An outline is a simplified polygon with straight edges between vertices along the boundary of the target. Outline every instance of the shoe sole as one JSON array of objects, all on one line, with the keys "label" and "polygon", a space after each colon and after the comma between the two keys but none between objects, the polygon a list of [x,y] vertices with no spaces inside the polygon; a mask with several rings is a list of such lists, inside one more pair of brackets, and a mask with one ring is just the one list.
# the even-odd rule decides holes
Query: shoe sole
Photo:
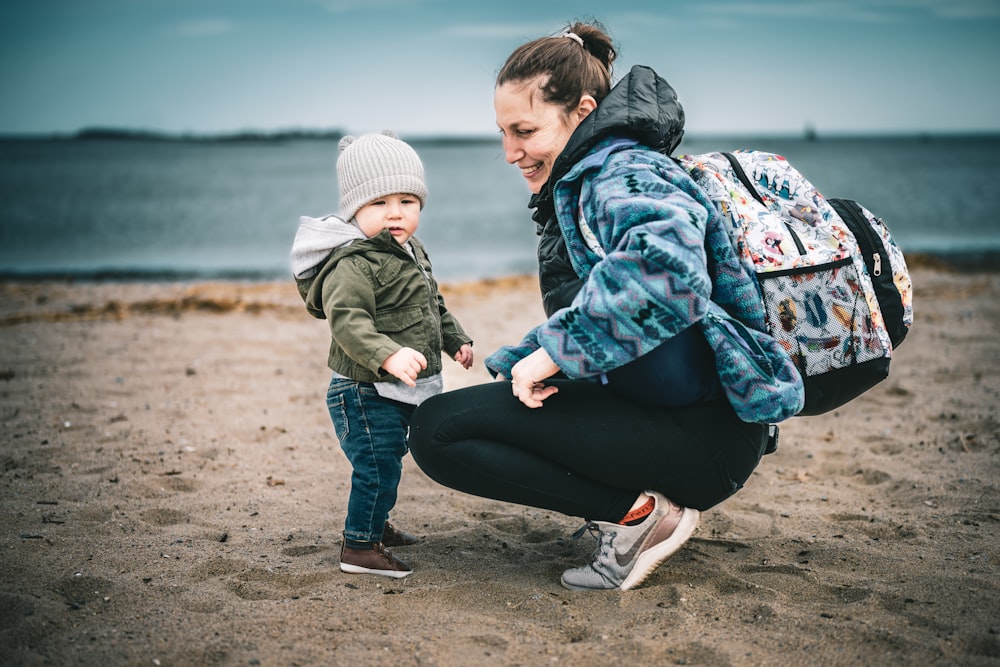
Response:
[{"label": "shoe sole", "polygon": [[402,578],[412,573],[412,570],[398,571],[400,570],[384,570],[367,568],[355,565],[340,563],[340,570],[347,573],[356,574],[371,574],[391,577],[394,578]]},{"label": "shoe sole", "polygon": [[640,584],[658,567],[678,551],[688,540],[696,529],[699,522],[700,513],[696,510],[691,508],[685,508],[681,518],[670,537],[661,543],[639,555],[632,570],[619,587],[619,590],[628,590]]}]

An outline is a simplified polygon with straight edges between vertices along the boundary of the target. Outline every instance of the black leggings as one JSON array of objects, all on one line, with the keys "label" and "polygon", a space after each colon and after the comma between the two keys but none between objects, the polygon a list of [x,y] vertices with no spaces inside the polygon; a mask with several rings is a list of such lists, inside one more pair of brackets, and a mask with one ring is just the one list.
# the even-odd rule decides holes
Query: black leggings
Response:
[{"label": "black leggings", "polygon": [[527,408],[513,396],[509,382],[499,381],[465,388],[431,397],[418,407],[411,422],[409,444],[414,460],[429,477],[448,487],[474,495],[541,508],[591,520],[616,521],[622,518],[642,491],[654,489],[680,505],[703,510],[716,505],[740,489],[759,462],[767,442],[767,426],[741,422],[725,399],[683,408],[649,408],[617,397],[595,382],[552,381],[560,390],[537,409]]}]

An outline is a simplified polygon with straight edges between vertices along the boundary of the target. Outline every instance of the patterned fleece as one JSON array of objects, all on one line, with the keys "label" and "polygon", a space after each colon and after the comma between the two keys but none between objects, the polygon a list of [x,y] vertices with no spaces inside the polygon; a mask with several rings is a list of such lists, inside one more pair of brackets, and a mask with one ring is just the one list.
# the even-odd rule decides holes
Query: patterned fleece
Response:
[{"label": "patterned fleece", "polygon": [[[485,360],[489,370],[509,377],[512,365],[538,348],[543,347],[569,378],[592,378],[645,354],[685,328],[703,321],[709,312],[718,321],[733,318],[758,332],[766,330],[763,307],[755,281],[742,268],[730,243],[720,215],[703,192],[671,158],[627,140],[610,138],[601,142],[554,186],[555,211],[575,269],[586,281],[572,303],[529,332],[519,345],[503,347]],[[593,230],[605,256],[589,248],[577,224],[578,216]]]}]

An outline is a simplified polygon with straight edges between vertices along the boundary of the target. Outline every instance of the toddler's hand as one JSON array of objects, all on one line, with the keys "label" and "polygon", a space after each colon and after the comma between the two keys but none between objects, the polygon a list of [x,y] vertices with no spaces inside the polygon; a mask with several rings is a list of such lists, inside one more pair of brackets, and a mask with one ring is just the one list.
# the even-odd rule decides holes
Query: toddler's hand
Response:
[{"label": "toddler's hand", "polygon": [[382,368],[412,388],[416,385],[415,379],[420,372],[427,367],[426,358],[418,351],[408,347],[404,347],[388,357],[382,364]]},{"label": "toddler's hand", "polygon": [[455,355],[454,359],[467,370],[473,365],[474,354],[471,345],[467,344],[463,344],[459,351]]}]

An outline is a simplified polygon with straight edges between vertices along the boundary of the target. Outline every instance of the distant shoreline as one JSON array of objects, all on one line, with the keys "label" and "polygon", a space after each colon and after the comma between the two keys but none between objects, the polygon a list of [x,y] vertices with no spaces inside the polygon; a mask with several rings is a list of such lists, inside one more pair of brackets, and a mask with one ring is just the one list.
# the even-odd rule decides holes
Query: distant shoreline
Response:
[{"label": "distant shoreline", "polygon": [[[202,282],[263,283],[291,281],[290,275],[276,271],[240,270],[201,271],[193,270],[141,270],[125,268],[107,268],[101,269],[75,271],[55,270],[23,271],[0,271],[0,282],[9,284],[18,283],[24,284],[48,282],[121,284],[126,283],[198,283]],[[917,268],[967,274],[980,272],[987,273],[1000,272],[1000,248],[974,252],[932,253],[920,252],[906,253],[907,266],[911,271]],[[486,283],[522,279],[523,273],[451,280],[443,279],[439,281],[443,285],[455,285],[473,283]]]},{"label": "distant shoreline", "polygon": [[[261,143],[303,141],[338,141],[349,132],[338,129],[300,129],[269,131],[257,130],[211,133],[180,133],[139,129],[92,127],[69,133],[0,134],[0,142],[47,142],[114,141],[202,143]],[[765,133],[749,132],[742,134],[685,134],[686,141],[765,140],[798,140],[814,142],[865,140],[939,141],[1000,139],[1000,132],[986,131],[935,131],[888,133],[884,132],[824,133],[808,130],[803,133]],[[402,138],[416,145],[449,145],[494,144],[501,142],[497,134],[411,135],[400,134]]]},{"label": "distant shoreline", "polygon": [[[88,128],[69,134],[0,135],[0,141],[19,142],[60,142],[113,141],[202,143],[262,143],[300,141],[338,141],[348,133],[338,130],[245,131],[228,133],[174,133],[155,131],[112,128]],[[412,143],[425,145],[434,144],[453,144],[460,145],[490,143],[500,143],[497,135],[443,135],[411,138],[403,137]]]}]

